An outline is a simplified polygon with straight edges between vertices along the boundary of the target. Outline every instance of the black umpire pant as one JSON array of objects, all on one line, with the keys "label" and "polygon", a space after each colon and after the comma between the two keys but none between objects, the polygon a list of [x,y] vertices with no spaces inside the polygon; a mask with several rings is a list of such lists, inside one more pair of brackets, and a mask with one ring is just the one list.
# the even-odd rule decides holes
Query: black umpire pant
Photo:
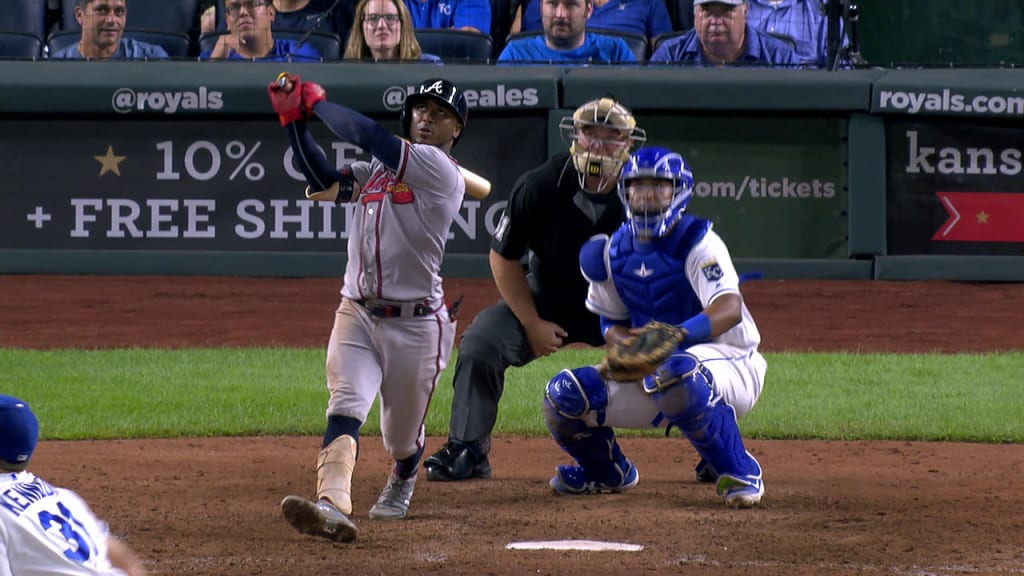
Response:
[{"label": "black umpire pant", "polygon": [[[454,391],[450,423],[450,437],[468,443],[478,442],[488,439],[496,423],[499,402],[503,393],[506,368],[511,366],[522,367],[536,358],[530,346],[525,330],[508,305],[503,300],[479,313],[465,331],[460,341],[453,379]],[[584,343],[594,346],[604,345],[597,316],[584,309],[585,316],[571,320],[549,319],[563,327],[569,334],[563,344]],[[489,442],[483,442],[478,445],[486,453],[489,449]]]}]

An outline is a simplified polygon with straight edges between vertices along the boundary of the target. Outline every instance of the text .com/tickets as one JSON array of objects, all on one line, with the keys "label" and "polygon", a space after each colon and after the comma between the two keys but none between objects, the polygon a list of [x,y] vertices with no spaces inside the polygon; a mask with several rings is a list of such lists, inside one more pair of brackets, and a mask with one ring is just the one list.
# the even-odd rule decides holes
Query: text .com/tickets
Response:
[{"label": "text .com/tickets", "polygon": [[[492,89],[464,89],[463,93],[470,108],[480,107],[485,108],[505,108],[528,107],[536,106],[539,102],[538,88],[510,88],[503,84],[498,84]],[[382,99],[385,108],[396,111],[401,109],[407,95],[415,93],[419,86],[393,86],[386,89],[383,94]]]},{"label": "text .com/tickets", "polygon": [[122,88],[115,91],[112,97],[111,103],[114,111],[120,113],[128,113],[138,111],[146,111],[163,112],[167,114],[173,114],[179,111],[212,110],[219,110],[223,108],[223,93],[219,91],[209,91],[206,86],[201,86],[195,91],[161,92],[138,92],[129,88]]}]

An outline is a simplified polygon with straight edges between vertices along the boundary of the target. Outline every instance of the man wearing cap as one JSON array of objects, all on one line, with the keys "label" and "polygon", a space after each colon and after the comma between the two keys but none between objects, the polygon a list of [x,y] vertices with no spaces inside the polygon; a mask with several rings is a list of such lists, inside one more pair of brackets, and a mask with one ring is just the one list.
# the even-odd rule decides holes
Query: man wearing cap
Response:
[{"label": "man wearing cap", "polygon": [[694,29],[685,35],[662,42],[650,58],[650,62],[672,63],[684,63],[699,66],[797,66],[799,61],[794,49],[784,41],[758,32],[746,23],[748,7],[746,0],[694,0]]},{"label": "man wearing cap", "polygon": [[27,574],[58,574],[76,576],[143,576],[147,573],[141,561],[123,541],[109,533],[107,524],[95,516],[82,498],[70,490],[53,486],[28,471],[27,467],[37,444],[39,429],[38,421],[26,402],[12,396],[0,395],[0,574],[16,576]]}]

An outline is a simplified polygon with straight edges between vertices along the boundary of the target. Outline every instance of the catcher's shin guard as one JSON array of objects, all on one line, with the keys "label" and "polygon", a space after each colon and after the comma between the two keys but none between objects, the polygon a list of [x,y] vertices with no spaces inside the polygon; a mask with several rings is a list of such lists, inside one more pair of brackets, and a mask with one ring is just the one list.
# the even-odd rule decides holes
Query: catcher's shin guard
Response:
[{"label": "catcher's shin guard", "polygon": [[[691,354],[684,353],[675,355],[659,369],[654,378],[647,378],[644,383],[645,389],[670,423],[679,428],[693,445],[701,457],[722,477],[728,477],[735,483],[745,484],[757,487],[763,492],[761,481],[762,472],[759,463],[745,450],[734,410],[713,388],[713,375]],[[720,492],[726,490],[720,480],[719,487]]]},{"label": "catcher's shin guard", "polygon": [[337,438],[319,452],[317,466],[317,499],[327,499],[344,514],[348,515],[352,514],[351,483],[356,457],[357,448],[356,441],[352,436],[342,435]]},{"label": "catcher's shin guard", "polygon": [[543,410],[547,426],[556,442],[580,465],[588,483],[600,487],[622,487],[629,483],[626,476],[633,476],[634,466],[622,453],[611,428],[598,425],[603,419],[603,411],[607,406],[607,387],[594,366],[564,370],[555,375],[547,386]]}]

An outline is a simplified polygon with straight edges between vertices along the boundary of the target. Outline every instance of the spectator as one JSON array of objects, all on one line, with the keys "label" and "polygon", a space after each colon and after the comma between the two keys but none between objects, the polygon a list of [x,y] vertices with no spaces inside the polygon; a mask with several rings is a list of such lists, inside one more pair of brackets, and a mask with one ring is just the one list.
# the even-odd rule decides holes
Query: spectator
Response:
[{"label": "spectator", "polygon": [[360,0],[355,9],[355,15],[361,26],[354,27],[344,53],[344,59],[367,60],[419,60],[435,62],[441,61],[437,56],[423,53],[415,35],[409,12],[402,0]]},{"label": "spectator", "polygon": [[404,0],[411,15],[414,28],[454,29],[478,32],[484,34],[490,34],[491,18],[492,20],[490,0]]},{"label": "spectator", "polygon": [[81,38],[79,42],[65,47],[49,57],[55,59],[113,59],[122,60],[145,59],[167,59],[168,55],[162,47],[128,38],[123,37],[127,14],[126,0],[75,0],[75,17],[81,28]]},{"label": "spectator", "polygon": [[147,572],[142,562],[125,542],[109,533],[107,524],[96,517],[81,497],[69,489],[56,487],[26,470],[37,444],[39,425],[28,404],[17,398],[0,394],[0,574],[17,576],[23,574],[106,575],[144,576]]},{"label": "spectator", "polygon": [[768,34],[784,36],[793,40],[799,63],[803,64],[821,66],[827,61],[827,20],[820,6],[822,0],[749,0],[749,12],[746,20],[754,29]]},{"label": "spectator", "polygon": [[[354,22],[353,9],[355,2],[351,0],[344,0],[332,8],[333,0],[273,0],[276,16],[273,29],[308,29],[312,28],[337,34],[344,46]],[[202,12],[201,21],[201,33],[214,32],[217,28],[216,0],[204,0],[201,5]],[[330,9],[331,13],[325,13]]]},{"label": "spectator", "polygon": [[218,59],[243,59],[265,61],[321,61],[321,56],[313,46],[307,43],[301,45],[296,41],[284,39],[274,39],[271,27],[276,15],[274,7],[266,0],[227,0],[225,7],[228,33],[220,36],[214,48],[199,55],[199,60]]},{"label": "spectator", "polygon": [[651,57],[649,62],[678,63],[689,63],[702,66],[773,65],[781,66],[799,64],[796,54],[790,45],[783,41],[760,33],[753,29],[747,21],[747,0],[694,0],[694,29],[682,36],[668,40],[659,45]]},{"label": "spectator", "polygon": [[541,9],[544,34],[509,41],[499,56],[498,62],[542,63],[547,62],[580,63],[599,62],[613,63],[618,62],[636,62],[635,56],[623,39],[586,32],[586,23],[594,9],[593,0],[544,0]]},{"label": "spectator", "polygon": [[[644,143],[646,136],[629,110],[609,97],[588,101],[560,121],[559,130],[569,149],[524,174],[516,181],[490,244],[489,263],[502,300],[477,314],[462,336],[452,382],[453,392],[448,442],[424,462],[428,481],[455,481],[490,477],[490,436],[496,422],[508,367],[521,367],[572,342],[597,346],[605,344],[597,316],[586,309],[587,282],[579,272],[579,250],[594,234],[610,234],[622,225],[626,213],[616,197],[617,178],[634,145]],[[529,254],[529,274],[520,262]]]},{"label": "spectator", "polygon": [[[593,12],[586,22],[587,27],[640,34],[650,39],[673,30],[671,18],[668,13],[664,0],[593,0],[594,6]],[[542,30],[541,4],[543,0],[529,0],[519,6],[512,27],[512,32]]]}]

